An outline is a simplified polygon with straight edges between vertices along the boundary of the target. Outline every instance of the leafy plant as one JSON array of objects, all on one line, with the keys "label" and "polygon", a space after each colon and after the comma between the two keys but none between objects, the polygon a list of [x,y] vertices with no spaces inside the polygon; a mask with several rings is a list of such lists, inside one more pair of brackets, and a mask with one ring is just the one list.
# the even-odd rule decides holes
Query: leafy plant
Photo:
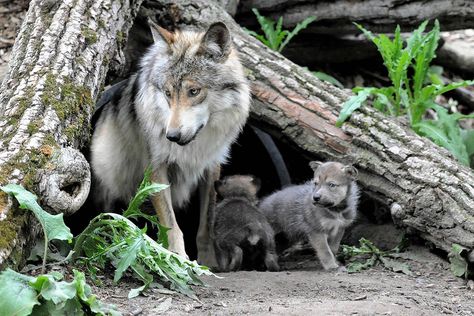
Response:
[{"label": "leafy plant", "polygon": [[467,279],[471,274],[468,263],[464,256],[468,249],[457,244],[453,244],[451,251],[448,256],[449,258],[451,271],[454,275],[458,277],[462,277]]},{"label": "leafy plant", "polygon": [[14,196],[19,203],[19,208],[31,210],[40,223],[44,234],[44,248],[43,263],[41,273],[44,273],[46,262],[48,247],[50,241],[55,239],[60,240],[66,240],[71,241],[73,237],[69,229],[65,224],[63,218],[63,214],[52,215],[42,209],[36,201],[37,197],[32,193],[28,191],[20,185],[12,184],[8,184],[8,185],[0,187],[0,189],[6,193]]},{"label": "leafy plant", "polygon": [[362,270],[367,269],[377,264],[381,264],[386,268],[396,272],[401,272],[408,275],[413,275],[406,263],[402,263],[393,259],[404,247],[403,242],[398,246],[393,249],[387,251],[383,251],[378,248],[370,241],[362,237],[359,241],[360,246],[358,247],[354,246],[342,245],[342,257],[346,260],[353,260],[346,267],[348,272],[351,273],[358,272]]},{"label": "leafy plant", "polygon": [[74,279],[70,282],[63,281],[63,275],[57,271],[50,274],[44,274],[34,277],[18,273],[10,269],[7,269],[0,274],[0,315],[14,315],[18,316],[27,315],[121,315],[113,307],[102,303],[91,292],[90,286],[86,284],[84,273],[74,270]]},{"label": "leafy plant", "polygon": [[[118,214],[110,213],[103,213],[92,220],[88,226],[77,238],[74,249],[76,256],[82,253],[86,255],[81,259],[86,265],[92,274],[96,274],[98,270],[103,270],[109,263],[115,268],[114,281],[117,282],[122,278],[125,271],[131,270],[134,276],[143,282],[143,286],[129,291],[129,298],[136,296],[148,287],[154,280],[155,276],[162,280],[169,282],[172,289],[196,299],[189,285],[203,285],[198,277],[202,275],[213,275],[207,267],[201,266],[167,250],[164,245],[167,244],[166,231],[163,227],[159,225],[155,218],[143,213],[139,208],[149,195],[167,188],[168,186],[151,183],[149,179],[150,175],[149,170],[123,216]],[[128,219],[142,217],[149,220],[160,228],[158,242],[150,238],[146,233],[147,227],[141,229]]]},{"label": "leafy plant", "polygon": [[[474,117],[473,115],[461,115],[457,113],[451,114],[435,102],[436,97],[456,88],[474,84],[474,81],[470,80],[447,84],[440,79],[439,68],[429,66],[434,58],[440,36],[440,29],[438,21],[435,21],[433,29],[424,34],[428,21],[424,21],[406,40],[402,39],[399,26],[397,26],[393,40],[383,34],[376,36],[356,23],[356,25],[377,47],[380,53],[392,84],[388,87],[378,88],[371,87],[365,88],[358,87],[353,90],[356,95],[352,97],[344,104],[336,125],[341,126],[344,121],[370,98],[373,100],[372,106],[384,113],[394,116],[407,115],[414,131],[421,135],[426,136],[439,145],[451,151],[458,160],[467,165],[469,164],[469,157],[460,130],[458,121],[463,118]],[[424,116],[428,110],[434,111],[438,116],[436,120],[425,120]]]},{"label": "leafy plant", "polygon": [[[61,281],[64,276],[58,272],[54,272],[34,277],[18,273],[10,269],[7,269],[0,274],[0,315],[62,315],[66,314],[75,315],[93,314],[98,315],[120,315],[110,307],[99,302],[91,292],[90,287],[86,284],[84,274],[74,269],[74,278],[72,282]],[[73,236],[63,220],[63,214],[52,215],[44,211],[36,201],[37,197],[19,185],[9,184],[0,188],[4,192],[11,194],[18,200],[20,208],[31,210],[40,223],[44,234],[44,247],[42,273],[44,273],[49,243],[52,239],[72,241]]]},{"label": "leafy plant", "polygon": [[260,15],[259,11],[255,7],[252,10],[256,16],[262,30],[264,34],[261,35],[251,30],[245,29],[249,34],[255,37],[268,47],[276,51],[281,52],[290,41],[295,36],[302,30],[306,28],[309,24],[316,20],[316,16],[308,17],[301,22],[296,25],[292,31],[282,29],[283,18],[281,16],[278,20],[275,26],[275,21],[272,20],[264,16]]}]

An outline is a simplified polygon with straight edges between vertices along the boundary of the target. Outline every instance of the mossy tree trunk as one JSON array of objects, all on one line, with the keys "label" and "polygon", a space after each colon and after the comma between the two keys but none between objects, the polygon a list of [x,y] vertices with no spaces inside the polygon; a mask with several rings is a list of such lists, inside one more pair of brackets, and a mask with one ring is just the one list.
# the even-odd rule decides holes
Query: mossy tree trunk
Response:
[{"label": "mossy tree trunk", "polygon": [[320,81],[307,71],[264,46],[256,40],[245,33],[221,7],[206,1],[195,1],[147,0],[144,5],[153,7],[153,15],[159,18],[158,22],[169,27],[204,26],[216,21],[224,21],[232,30],[234,42],[247,69],[252,88],[253,100],[251,119],[262,128],[299,149],[301,153],[311,158],[351,162],[360,170],[359,182],[365,192],[383,203],[391,212],[395,222],[406,228],[417,231],[422,237],[448,252],[453,242],[474,249],[474,175],[471,169],[458,163],[448,151],[415,134],[402,119],[386,117],[373,109],[365,108],[355,113],[342,129],[334,126],[342,104],[349,98],[350,93]]},{"label": "mossy tree trunk", "polygon": [[[0,92],[0,184],[19,183],[39,194],[42,205],[54,212],[73,213],[81,206],[88,194],[90,183],[90,173],[88,163],[78,149],[90,140],[90,119],[94,103],[103,86],[109,67],[122,64],[121,49],[142,0],[70,0],[62,1],[32,0],[14,46],[8,72],[2,84]],[[38,232],[38,224],[25,212],[20,210],[11,198],[1,192],[0,199],[0,266],[21,264]]]}]

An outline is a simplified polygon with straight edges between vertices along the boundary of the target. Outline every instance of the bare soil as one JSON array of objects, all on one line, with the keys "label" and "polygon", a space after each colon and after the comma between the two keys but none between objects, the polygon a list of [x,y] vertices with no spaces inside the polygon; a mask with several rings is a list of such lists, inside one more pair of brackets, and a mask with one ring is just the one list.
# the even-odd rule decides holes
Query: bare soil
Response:
[{"label": "bare soil", "polygon": [[145,295],[128,300],[127,296],[129,289],[138,285],[122,283],[114,287],[97,287],[93,290],[102,299],[115,305],[125,315],[240,315],[244,314],[255,315],[440,315],[444,314],[463,315],[474,315],[474,294],[472,282],[454,277],[449,270],[449,263],[422,247],[411,247],[403,256],[402,260],[409,264],[415,276],[410,276],[390,271],[378,266],[359,273],[327,272],[322,270],[313,255],[300,256],[282,264],[284,270],[280,272],[267,272],[245,271],[216,274],[220,277],[204,277],[207,287],[194,287],[198,300],[175,294],[164,294],[163,290],[152,289]]}]

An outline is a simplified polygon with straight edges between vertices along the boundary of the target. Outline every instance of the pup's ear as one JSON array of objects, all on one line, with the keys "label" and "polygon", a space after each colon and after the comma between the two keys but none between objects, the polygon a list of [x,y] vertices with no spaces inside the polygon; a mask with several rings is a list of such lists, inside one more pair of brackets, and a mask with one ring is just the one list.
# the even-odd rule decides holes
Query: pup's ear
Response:
[{"label": "pup's ear", "polygon": [[261,186],[261,180],[259,178],[252,176],[252,182],[255,186],[257,189],[257,193],[260,190]]},{"label": "pup's ear", "polygon": [[149,18],[148,21],[149,26],[152,33],[153,39],[155,43],[158,42],[163,42],[167,45],[170,46],[175,40],[174,35],[175,34],[161,27],[155,23]]},{"label": "pup's ear", "polygon": [[205,34],[202,40],[200,47],[199,52],[203,54],[207,54],[209,57],[217,62],[224,62],[227,58],[231,50],[231,40],[230,33],[226,25],[222,22],[218,22],[211,25]]},{"label": "pup's ear", "polygon": [[342,171],[348,175],[348,176],[354,180],[356,180],[358,175],[358,171],[354,166],[350,165],[345,165],[342,170],[344,170]]},{"label": "pup's ear", "polygon": [[309,164],[309,166],[313,169],[311,170],[315,171],[324,163],[320,161],[311,161]]}]

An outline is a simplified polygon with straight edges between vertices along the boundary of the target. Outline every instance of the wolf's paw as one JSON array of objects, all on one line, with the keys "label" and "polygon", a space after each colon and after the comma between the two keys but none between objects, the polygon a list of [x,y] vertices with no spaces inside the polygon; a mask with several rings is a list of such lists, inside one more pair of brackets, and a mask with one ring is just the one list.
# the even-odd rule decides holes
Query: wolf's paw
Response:
[{"label": "wolf's paw", "polygon": [[206,266],[210,268],[214,268],[218,266],[214,253],[212,253],[209,251],[199,251],[197,260],[200,265],[202,265]]}]

